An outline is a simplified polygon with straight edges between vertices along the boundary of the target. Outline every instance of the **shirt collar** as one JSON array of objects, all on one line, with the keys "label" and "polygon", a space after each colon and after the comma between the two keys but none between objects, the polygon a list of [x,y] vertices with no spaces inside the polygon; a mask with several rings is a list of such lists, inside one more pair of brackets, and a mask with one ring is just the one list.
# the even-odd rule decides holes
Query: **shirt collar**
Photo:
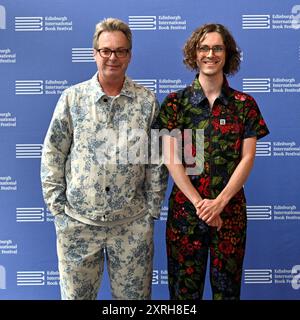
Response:
[{"label": "shirt collar", "polygon": [[[98,80],[98,72],[92,77],[91,81],[92,87],[92,93],[94,97],[94,102],[97,102],[101,97],[106,96],[106,95],[101,86]],[[124,81],[123,86],[119,95],[122,96],[120,95],[126,96],[132,99],[135,97],[133,82],[129,77],[125,76],[125,80]]]},{"label": "shirt collar", "polygon": [[[193,98],[193,103],[199,104],[203,102],[206,98],[198,78],[199,74],[197,74],[192,84]],[[229,101],[230,89],[226,76],[224,74],[222,87],[220,95],[218,98],[224,105],[228,105]]]}]

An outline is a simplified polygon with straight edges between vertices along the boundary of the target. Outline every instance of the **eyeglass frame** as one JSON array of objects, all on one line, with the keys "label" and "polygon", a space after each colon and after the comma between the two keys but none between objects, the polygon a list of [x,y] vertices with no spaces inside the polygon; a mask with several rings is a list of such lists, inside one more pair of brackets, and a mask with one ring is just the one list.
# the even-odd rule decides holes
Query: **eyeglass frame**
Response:
[{"label": "eyeglass frame", "polygon": [[196,46],[197,51],[198,51],[203,54],[209,54],[210,50],[211,51],[216,55],[221,54],[226,50],[226,47],[222,45],[217,45],[210,47],[207,45]]},{"label": "eyeglass frame", "polygon": [[[113,50],[109,48],[98,48],[100,49],[96,49],[96,50],[102,58],[110,58],[113,53],[114,53],[117,58],[123,58],[127,57],[131,49],[132,48],[118,48],[120,49]],[[101,55],[101,50],[105,50],[110,52],[109,56],[105,56]],[[117,55],[121,52],[119,51],[124,52],[126,52],[127,53],[123,56],[119,56]]]}]

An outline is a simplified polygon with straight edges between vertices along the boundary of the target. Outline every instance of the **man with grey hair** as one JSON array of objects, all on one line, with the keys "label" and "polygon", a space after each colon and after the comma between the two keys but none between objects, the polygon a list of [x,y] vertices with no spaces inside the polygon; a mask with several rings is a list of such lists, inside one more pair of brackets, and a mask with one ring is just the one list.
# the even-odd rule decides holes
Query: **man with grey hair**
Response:
[{"label": "man with grey hair", "polygon": [[109,18],[97,23],[93,41],[93,52],[98,71],[90,80],[75,85],[65,90],[57,103],[44,143],[41,165],[41,177],[44,199],[55,218],[60,281],[62,299],[96,299],[100,286],[106,258],[113,299],[150,299],[153,262],[153,235],[154,219],[159,217],[161,205],[167,185],[167,171],[163,165],[150,163],[148,149],[151,126],[159,111],[157,100],[152,92],[136,83],[126,76],[126,71],[131,59],[132,35],[128,25],[119,19]]}]

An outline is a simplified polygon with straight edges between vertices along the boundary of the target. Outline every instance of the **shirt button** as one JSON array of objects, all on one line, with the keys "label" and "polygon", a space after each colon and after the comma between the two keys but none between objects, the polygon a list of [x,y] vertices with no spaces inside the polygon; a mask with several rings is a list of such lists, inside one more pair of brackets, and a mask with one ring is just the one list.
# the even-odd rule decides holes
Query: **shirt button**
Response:
[{"label": "shirt button", "polygon": [[101,218],[101,221],[105,221],[106,220],[106,216],[104,214]]},{"label": "shirt button", "polygon": [[108,187],[105,187],[105,191],[107,192],[110,191],[110,187],[106,186]]}]

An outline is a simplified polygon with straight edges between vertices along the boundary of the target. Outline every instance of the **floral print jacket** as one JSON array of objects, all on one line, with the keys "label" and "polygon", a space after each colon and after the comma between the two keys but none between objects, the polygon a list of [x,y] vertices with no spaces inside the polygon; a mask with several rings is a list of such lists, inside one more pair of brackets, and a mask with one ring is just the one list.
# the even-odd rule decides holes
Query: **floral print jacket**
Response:
[{"label": "floral print jacket", "polygon": [[154,218],[158,218],[160,213],[160,206],[163,199],[167,184],[167,175],[166,168],[161,165],[151,165],[150,161],[127,161],[126,153],[133,150],[138,137],[130,135],[130,130],[135,129],[144,133],[145,144],[150,143],[150,132],[152,123],[159,112],[159,108],[154,93],[126,77],[120,94],[115,97],[109,97],[103,92],[95,74],[92,79],[75,85],[65,90],[61,96],[54,111],[53,117],[44,141],[41,165],[41,177],[44,199],[53,215],[65,212],[77,219],[84,218],[99,224],[103,224],[136,218],[143,211],[150,213]]}]

